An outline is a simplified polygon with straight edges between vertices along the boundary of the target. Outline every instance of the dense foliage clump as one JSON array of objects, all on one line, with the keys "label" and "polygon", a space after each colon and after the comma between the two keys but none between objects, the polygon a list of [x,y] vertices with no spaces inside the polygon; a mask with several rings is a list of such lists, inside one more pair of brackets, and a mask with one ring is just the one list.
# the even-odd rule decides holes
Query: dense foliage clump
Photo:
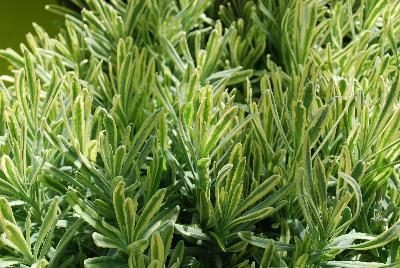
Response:
[{"label": "dense foliage clump", "polygon": [[382,267],[400,267],[400,156],[399,60],[398,37],[400,33],[400,3],[386,0],[359,1],[355,0],[246,0],[219,1],[203,0],[72,0],[74,9],[50,5],[48,9],[65,17],[64,25],[57,36],[51,37],[37,24],[19,53],[8,48],[0,53],[14,67],[13,76],[0,76],[0,228],[1,234],[0,267],[141,267]]}]

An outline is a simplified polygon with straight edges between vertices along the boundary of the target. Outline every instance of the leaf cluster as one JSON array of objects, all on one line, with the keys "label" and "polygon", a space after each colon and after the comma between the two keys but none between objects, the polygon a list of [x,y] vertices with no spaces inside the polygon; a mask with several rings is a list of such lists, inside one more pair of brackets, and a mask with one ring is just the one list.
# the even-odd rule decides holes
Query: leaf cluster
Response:
[{"label": "leaf cluster", "polygon": [[400,160],[399,98],[400,86],[397,36],[400,32],[400,6],[395,1],[313,0],[250,0],[175,0],[70,0],[76,8],[50,5],[47,9],[64,17],[64,24],[56,36],[50,37],[37,23],[18,52],[11,49],[0,50],[0,56],[13,65],[13,75],[0,76],[0,267],[84,267],[89,268],[112,267],[169,267],[400,267]]}]

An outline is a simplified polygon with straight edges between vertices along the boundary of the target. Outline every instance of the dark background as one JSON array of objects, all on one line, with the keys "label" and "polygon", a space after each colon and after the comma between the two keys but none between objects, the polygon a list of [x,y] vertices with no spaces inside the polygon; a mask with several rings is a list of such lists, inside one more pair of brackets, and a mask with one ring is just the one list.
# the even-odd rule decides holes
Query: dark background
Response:
[{"label": "dark background", "polygon": [[[19,45],[21,42],[25,42],[25,38],[26,34],[33,31],[32,23],[35,22],[41,26],[53,37],[57,31],[57,26],[63,18],[50,12],[45,10],[45,5],[50,4],[55,4],[58,0],[0,0],[0,49],[2,49],[10,47],[19,51]],[[8,65],[6,61],[0,58],[0,75],[9,74]]]}]

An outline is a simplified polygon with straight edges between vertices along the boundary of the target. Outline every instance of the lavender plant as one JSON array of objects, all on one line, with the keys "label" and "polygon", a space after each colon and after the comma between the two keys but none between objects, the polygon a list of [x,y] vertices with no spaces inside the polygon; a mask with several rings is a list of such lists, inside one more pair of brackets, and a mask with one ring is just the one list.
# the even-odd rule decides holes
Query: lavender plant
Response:
[{"label": "lavender plant", "polygon": [[0,76],[0,267],[130,267],[174,268],[184,267],[400,267],[400,184],[399,173],[400,133],[398,36],[400,32],[400,6],[396,1],[314,0],[301,1],[245,0],[173,0],[70,0],[76,8],[49,5],[48,10],[64,17],[64,25],[56,36],[50,37],[43,28],[36,24],[19,51],[4,48],[0,53],[14,68],[13,75]]}]

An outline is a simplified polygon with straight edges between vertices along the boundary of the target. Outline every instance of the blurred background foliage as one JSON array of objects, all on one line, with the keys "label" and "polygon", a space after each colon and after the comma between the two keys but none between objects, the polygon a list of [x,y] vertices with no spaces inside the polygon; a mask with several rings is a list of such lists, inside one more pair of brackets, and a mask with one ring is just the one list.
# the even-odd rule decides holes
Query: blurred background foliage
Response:
[{"label": "blurred background foliage", "polygon": [[[0,0],[0,10],[1,14],[0,19],[0,48],[9,48],[18,49],[20,43],[24,42],[26,34],[33,31],[32,21],[42,26],[50,35],[54,35],[59,27],[63,20],[61,17],[45,10],[45,5],[52,4],[65,4],[66,1],[54,0]],[[0,74],[9,73],[8,64],[4,59],[0,59]]]}]

